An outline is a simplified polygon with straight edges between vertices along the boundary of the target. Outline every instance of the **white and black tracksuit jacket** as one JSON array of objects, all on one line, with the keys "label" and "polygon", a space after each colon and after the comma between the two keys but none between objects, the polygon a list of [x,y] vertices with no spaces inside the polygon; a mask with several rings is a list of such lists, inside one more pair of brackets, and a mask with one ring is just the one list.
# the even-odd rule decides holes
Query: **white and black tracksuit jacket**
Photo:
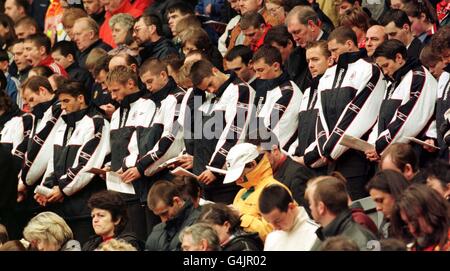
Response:
[{"label": "white and black tracksuit jacket", "polygon": [[[388,87],[379,112],[378,122],[374,129],[378,131],[375,143],[376,152],[381,155],[384,150],[391,144],[398,142],[407,144],[409,140],[403,137],[417,137],[421,138],[425,133],[434,118],[434,113],[437,96],[437,82],[427,69],[421,65],[419,61],[415,59],[408,59],[404,66],[399,69],[394,75],[394,80]],[[372,141],[373,135],[371,135],[369,141]]]},{"label": "white and black tracksuit jacket", "polygon": [[[338,64],[328,69],[320,80],[318,88],[319,95],[318,100],[319,115],[320,119],[318,133],[316,136],[321,154],[331,160],[336,160],[349,149],[339,144],[344,134],[359,138],[365,137],[376,121],[386,87],[386,83],[383,79],[382,73],[378,67],[361,58],[361,53],[357,52],[355,53],[347,53],[340,55]],[[326,135],[326,140],[323,140],[323,130]]]},{"label": "white and black tracksuit jacket", "polygon": [[144,138],[139,138],[138,144],[143,147],[139,148],[139,157],[133,166],[136,166],[141,175],[151,176],[159,165],[168,160],[179,155],[184,148],[183,135],[183,131],[178,120],[181,104],[186,91],[176,85],[175,81],[170,77],[168,83],[160,90],[151,96],[157,107],[154,119]]},{"label": "white and black tracksuit jacket", "polygon": [[444,142],[444,136],[450,129],[446,124],[447,122],[444,117],[445,113],[450,109],[450,65],[447,65],[443,72],[439,78],[438,85],[438,93],[436,109],[436,119],[437,137],[438,145],[440,148],[440,157],[448,161],[449,157],[449,145]]},{"label": "white and black tracksuit jacket", "polygon": [[218,168],[223,168],[229,150],[236,144],[244,141],[254,108],[254,101],[255,91],[246,83],[241,80],[232,72],[229,78],[219,89],[216,93],[216,97],[212,101],[212,109],[213,115],[212,117],[217,125],[215,127],[215,135],[220,135],[216,145],[210,147],[214,147],[214,151],[207,165]]},{"label": "white and black tracksuit jacket", "polygon": [[53,142],[53,155],[48,163],[47,169],[43,179],[44,185],[50,188],[58,186],[66,198],[57,208],[62,216],[66,218],[72,218],[82,216],[89,216],[89,211],[85,203],[94,192],[104,188],[104,181],[91,182],[95,175],[86,171],[93,167],[98,168],[102,167],[106,156],[110,153],[109,130],[109,124],[101,114],[92,108],[87,108],[76,112],[62,115],[63,123],[56,130]]},{"label": "white and black tracksuit jacket", "polygon": [[271,80],[267,80],[266,84],[269,90],[267,92],[264,104],[258,113],[258,117],[263,124],[265,128],[273,133],[277,136],[281,149],[288,154],[289,147],[297,140],[298,124],[298,111],[299,113],[302,97],[302,93],[298,87],[293,81],[289,80],[287,73],[284,73],[277,78]]},{"label": "white and black tracksuit jacket", "polygon": [[23,162],[22,167],[19,173],[19,182],[21,182],[27,186],[31,186],[41,179],[44,174],[48,164],[48,161],[52,158],[54,137],[57,129],[61,126],[63,121],[60,116],[62,112],[59,103],[55,97],[53,100],[39,104],[34,108],[31,115],[33,120],[31,128],[29,124],[28,114],[26,114],[27,123],[23,126],[24,128],[23,133],[24,137],[22,142],[18,145],[13,154],[19,157],[23,157]]}]

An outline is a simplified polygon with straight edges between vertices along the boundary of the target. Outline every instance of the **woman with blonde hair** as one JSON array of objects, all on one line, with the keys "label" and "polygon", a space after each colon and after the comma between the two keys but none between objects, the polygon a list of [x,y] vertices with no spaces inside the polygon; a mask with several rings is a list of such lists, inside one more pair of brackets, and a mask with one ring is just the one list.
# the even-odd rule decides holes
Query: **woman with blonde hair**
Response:
[{"label": "woman with blonde hair", "polygon": [[52,212],[41,212],[30,220],[24,230],[23,233],[24,238],[29,242],[32,249],[36,249],[40,251],[81,251],[81,247],[79,242],[73,239],[73,235],[72,231],[63,218]]}]

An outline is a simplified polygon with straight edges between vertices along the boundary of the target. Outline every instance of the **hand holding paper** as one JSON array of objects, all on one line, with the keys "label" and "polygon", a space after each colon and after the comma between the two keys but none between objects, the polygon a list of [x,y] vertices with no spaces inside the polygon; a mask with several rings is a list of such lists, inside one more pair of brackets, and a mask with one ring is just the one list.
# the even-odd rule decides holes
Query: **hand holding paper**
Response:
[{"label": "hand holding paper", "polygon": [[119,174],[115,172],[111,171],[106,173],[106,182],[107,190],[115,191],[128,194],[135,194],[134,186],[130,183],[127,183],[123,182]]}]

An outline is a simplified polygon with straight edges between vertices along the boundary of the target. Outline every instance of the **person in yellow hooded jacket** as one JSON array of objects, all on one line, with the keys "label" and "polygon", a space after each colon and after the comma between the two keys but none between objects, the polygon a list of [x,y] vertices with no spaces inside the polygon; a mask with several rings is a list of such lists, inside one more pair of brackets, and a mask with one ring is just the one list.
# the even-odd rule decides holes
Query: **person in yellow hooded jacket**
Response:
[{"label": "person in yellow hooded jacket", "polygon": [[266,237],[273,229],[271,225],[263,218],[258,206],[259,196],[265,187],[273,184],[277,184],[282,186],[289,190],[285,185],[274,179],[272,169],[266,153],[260,152],[257,146],[249,143],[242,143],[236,145],[230,149],[226,159],[227,163],[227,172],[223,183],[227,183],[236,181],[237,185],[242,187],[237,194],[233,202],[232,207],[240,213],[241,225],[246,232],[257,232],[262,240],[264,241]]}]

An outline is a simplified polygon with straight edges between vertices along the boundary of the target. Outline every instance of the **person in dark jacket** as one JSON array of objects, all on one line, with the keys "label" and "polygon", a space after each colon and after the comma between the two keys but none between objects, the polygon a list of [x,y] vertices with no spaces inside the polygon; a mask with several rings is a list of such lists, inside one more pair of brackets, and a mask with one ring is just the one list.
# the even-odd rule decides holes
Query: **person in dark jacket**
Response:
[{"label": "person in dark jacket", "polygon": [[320,240],[316,242],[311,250],[318,250],[322,242],[328,238],[339,235],[343,235],[356,242],[360,250],[367,250],[369,241],[377,239],[372,232],[353,221],[351,211],[348,206],[348,195],[345,183],[334,177],[328,176],[317,180],[309,185],[306,191],[313,219],[323,226],[316,232]]},{"label": "person in dark jacket", "polygon": [[136,22],[133,29],[133,37],[137,44],[142,48],[139,52],[140,63],[142,63],[146,60],[150,58],[156,58],[161,59],[168,55],[178,53],[173,44],[172,41],[164,37],[162,31],[162,23],[158,16],[154,15],[142,15]]},{"label": "person in dark jacket", "polygon": [[[23,113],[21,111],[18,107],[11,99],[6,93],[4,90],[0,90],[0,132],[1,132],[4,127],[6,123],[14,117],[19,116]],[[1,134],[0,133],[0,138],[1,138]]]},{"label": "person in dark jacket", "polygon": [[[311,7],[303,6],[298,6],[290,11],[286,19],[288,30],[292,35],[297,46],[289,56],[285,64],[286,70],[291,78],[299,87],[303,92],[311,85],[311,76],[306,59],[306,53],[305,48],[308,42],[320,40],[325,40],[328,38],[328,34],[321,29],[319,18],[316,12]],[[310,25],[309,22],[313,22]]]},{"label": "person in dark jacket", "polygon": [[[85,68],[85,63],[88,56],[92,49],[97,48],[101,48],[107,51],[113,49],[109,45],[103,42],[99,37],[99,27],[94,19],[86,17],[79,19],[75,21],[72,31],[74,36],[74,41],[76,44],[79,51],[76,56],[78,64],[83,68]],[[87,35],[82,35],[88,32],[91,32]]]},{"label": "person in dark jacket", "polygon": [[156,215],[160,217],[162,222],[154,227],[146,242],[145,249],[152,251],[166,251],[181,250],[181,245],[179,235],[183,228],[194,224],[198,217],[200,212],[198,209],[195,209],[191,201],[185,201],[183,198],[176,185],[168,181],[157,181],[152,187],[148,194],[148,207]]},{"label": "person in dark jacket", "polygon": [[135,235],[126,231],[125,229],[128,221],[128,217],[126,204],[120,194],[112,191],[103,191],[95,194],[89,199],[88,204],[89,208],[91,209],[92,223],[96,235],[91,237],[82,247],[82,251],[92,251],[97,249],[102,242],[112,239],[121,239],[132,245],[138,250],[143,250],[143,242],[137,239]]},{"label": "person in dark jacket", "polygon": [[222,203],[218,203],[214,204],[208,204],[203,206],[198,221],[210,224],[216,231],[219,237],[221,246],[223,251],[261,251],[263,248],[263,243],[256,232],[250,233],[246,232],[241,228],[239,215],[232,209],[228,206]]},{"label": "person in dark jacket", "polygon": [[77,52],[76,46],[73,42],[67,41],[60,41],[53,46],[51,54],[56,63],[60,65],[67,71],[69,79],[82,83],[87,90],[91,90],[94,81],[89,71],[85,69],[80,67],[76,60],[76,56]]}]

